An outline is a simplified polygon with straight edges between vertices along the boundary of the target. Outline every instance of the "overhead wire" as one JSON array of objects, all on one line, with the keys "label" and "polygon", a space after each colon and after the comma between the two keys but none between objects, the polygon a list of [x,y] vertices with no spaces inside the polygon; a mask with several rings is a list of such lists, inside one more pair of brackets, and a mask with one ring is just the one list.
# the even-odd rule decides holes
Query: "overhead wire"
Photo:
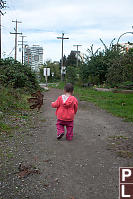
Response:
[{"label": "overhead wire", "polygon": [[15,49],[15,47],[13,47],[13,48],[9,54],[8,57],[10,56]]},{"label": "overhead wire", "polygon": [[[10,33],[13,28],[14,24],[13,25],[12,20],[15,20],[19,17],[17,16],[18,14],[16,6],[16,1],[14,0],[8,0],[7,4],[6,13],[4,17],[4,22],[7,22],[3,24],[5,25],[2,25],[2,29],[10,34]],[[9,54],[8,56],[10,56],[14,50],[15,48],[14,46],[13,48]],[[8,24],[8,28],[7,26]]]},{"label": "overhead wire", "polygon": [[1,25],[2,29],[3,29],[10,33],[9,27],[8,29],[6,26]]}]

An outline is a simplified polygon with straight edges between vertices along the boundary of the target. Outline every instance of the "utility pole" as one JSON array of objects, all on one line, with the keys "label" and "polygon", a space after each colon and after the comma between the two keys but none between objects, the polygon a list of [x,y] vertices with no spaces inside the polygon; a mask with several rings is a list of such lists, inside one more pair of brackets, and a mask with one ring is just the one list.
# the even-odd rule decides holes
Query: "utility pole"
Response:
[{"label": "utility pole", "polygon": [[78,56],[80,51],[78,49],[79,46],[83,46],[81,45],[72,45],[76,47],[77,47],[77,52],[76,50],[77,56],[77,68],[78,66]]},{"label": "utility pole", "polygon": [[22,22],[15,20],[17,21],[11,21],[16,23],[16,28],[14,28],[15,32],[16,33],[9,33],[11,34],[15,34],[15,60],[17,60],[17,35],[20,34],[22,35],[22,33],[18,33],[18,23],[22,23]]},{"label": "utility pole", "polygon": [[57,39],[61,39],[62,41],[62,53],[61,66],[61,82],[63,80],[63,76],[62,71],[64,70],[62,70],[64,66],[63,59],[63,43],[64,39],[70,39],[68,38],[64,38],[64,33],[62,33],[62,37],[57,37]]},{"label": "utility pole", "polygon": [[21,45],[22,47],[22,64],[23,66],[23,62],[24,58],[23,60],[24,54],[24,42],[27,42],[23,40],[25,39],[24,38],[27,36],[20,36],[22,39],[22,41],[17,41],[22,43],[18,45]]},{"label": "utility pole", "polygon": [[1,18],[3,14],[4,16],[4,13],[2,11],[3,8],[6,8],[6,1],[0,0],[0,60],[1,58],[2,51],[1,53],[2,49],[1,51]]}]

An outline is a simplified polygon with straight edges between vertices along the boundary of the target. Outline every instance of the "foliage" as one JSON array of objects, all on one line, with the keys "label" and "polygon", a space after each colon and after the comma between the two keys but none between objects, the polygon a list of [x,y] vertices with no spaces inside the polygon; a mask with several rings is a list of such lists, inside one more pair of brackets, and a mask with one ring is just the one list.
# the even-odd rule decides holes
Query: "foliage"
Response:
[{"label": "foliage", "polygon": [[108,69],[107,78],[107,82],[111,85],[113,86],[118,84],[119,83],[129,81],[133,81],[133,51],[131,50],[128,51],[128,52],[124,54],[120,54],[120,56],[114,59],[113,60],[112,64]]},{"label": "foliage", "polygon": [[102,52],[99,48],[95,51],[94,52],[93,45],[87,50],[88,53],[85,58],[85,62],[81,65],[80,70],[80,77],[83,83],[88,82],[95,84],[102,84],[106,81],[109,85],[114,86],[119,83],[126,81],[133,81],[133,51],[132,49],[127,52],[122,49],[116,47],[118,46],[113,44],[114,40],[115,39],[113,39],[109,47],[106,46],[102,40],[101,41],[104,46],[104,50]]},{"label": "foliage", "polygon": [[70,54],[70,56],[69,54],[66,60],[66,66],[76,66],[77,60],[75,51],[71,51]]},{"label": "foliage", "polygon": [[93,48],[93,44],[90,48],[90,49],[87,50],[88,54],[87,56],[86,54],[85,62],[80,68],[80,77],[83,83],[88,82],[90,82],[96,84],[100,83],[100,78],[102,83],[102,78],[104,82],[105,79],[104,78],[103,71],[105,74],[105,70],[106,72],[104,65],[106,64],[103,64],[103,53],[99,52],[99,48],[95,53],[93,49]]},{"label": "foliage", "polygon": [[129,81],[125,81],[127,82],[118,83],[116,86],[116,87],[122,89],[120,88],[125,89],[133,90],[133,82]]},{"label": "foliage", "polygon": [[76,76],[77,76],[76,70],[74,66],[68,66],[66,72],[66,81],[71,83],[74,84],[77,78]]},{"label": "foliage", "polygon": [[14,88],[24,88],[32,92],[34,90],[38,89],[39,87],[36,77],[36,74],[32,71],[30,67],[26,65],[23,65],[19,62],[11,58],[8,58],[4,60],[2,58],[0,61],[0,81],[1,85],[6,86],[10,86]]}]

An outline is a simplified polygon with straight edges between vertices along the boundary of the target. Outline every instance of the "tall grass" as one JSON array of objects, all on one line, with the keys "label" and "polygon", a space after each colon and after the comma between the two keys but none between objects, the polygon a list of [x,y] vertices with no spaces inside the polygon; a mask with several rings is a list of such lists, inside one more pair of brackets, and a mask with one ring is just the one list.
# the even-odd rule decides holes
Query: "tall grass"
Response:
[{"label": "tall grass", "polygon": [[24,90],[20,89],[16,89],[10,88],[0,87],[0,133],[3,132],[9,133],[12,129],[11,123],[5,122],[5,117],[6,119],[7,115],[12,115],[17,113],[17,112],[29,110],[29,106],[27,102],[27,100],[28,94],[25,94]]},{"label": "tall grass", "polygon": [[22,89],[17,89],[9,88],[1,87],[0,90],[0,111],[5,112],[7,112],[14,109],[14,110],[21,109],[28,109],[27,98],[27,94],[24,93]]}]

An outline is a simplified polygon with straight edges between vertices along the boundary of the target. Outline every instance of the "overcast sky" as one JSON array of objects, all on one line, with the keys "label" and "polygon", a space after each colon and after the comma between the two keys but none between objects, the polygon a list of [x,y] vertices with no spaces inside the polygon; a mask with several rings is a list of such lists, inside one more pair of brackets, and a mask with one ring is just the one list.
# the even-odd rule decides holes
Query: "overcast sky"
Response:
[{"label": "overcast sky", "polygon": [[[44,49],[44,60],[50,59],[58,61],[61,57],[61,40],[57,40],[57,36],[61,36],[61,33],[64,32],[66,37],[69,37],[69,40],[64,40],[64,54],[67,55],[71,52],[70,51],[76,49],[72,46],[76,44],[80,44],[83,46],[80,49],[82,53],[86,53],[87,48],[93,43],[96,50],[99,47],[103,47],[99,39],[101,38],[105,43],[105,44],[109,45],[112,39],[116,37],[116,43],[119,36],[123,33],[129,31],[133,31],[132,27],[133,25],[133,0],[109,0],[111,1],[103,0],[36,0],[7,0],[7,4],[6,13],[2,18],[2,52],[6,52],[6,57],[10,54],[14,57],[14,51],[11,53],[12,50],[14,46],[14,35],[10,35],[10,32],[14,32],[15,23],[12,23],[12,20],[18,20],[22,22],[21,24],[18,24],[18,31],[27,36],[25,39],[30,46],[35,45],[41,45]],[[131,41],[129,42],[133,42],[133,34],[127,34],[120,39],[120,43]],[[20,58],[20,53],[18,53],[18,61]]]}]

